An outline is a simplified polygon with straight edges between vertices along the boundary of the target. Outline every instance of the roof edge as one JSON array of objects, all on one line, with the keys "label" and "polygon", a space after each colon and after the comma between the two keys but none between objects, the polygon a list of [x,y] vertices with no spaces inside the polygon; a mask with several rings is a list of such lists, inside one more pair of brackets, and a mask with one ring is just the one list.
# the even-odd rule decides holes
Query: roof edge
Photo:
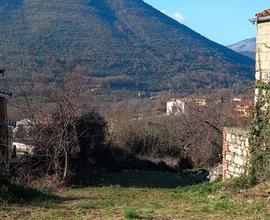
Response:
[{"label": "roof edge", "polygon": [[268,16],[254,18],[249,20],[252,24],[255,24],[263,22],[270,21],[270,15],[266,15]]}]

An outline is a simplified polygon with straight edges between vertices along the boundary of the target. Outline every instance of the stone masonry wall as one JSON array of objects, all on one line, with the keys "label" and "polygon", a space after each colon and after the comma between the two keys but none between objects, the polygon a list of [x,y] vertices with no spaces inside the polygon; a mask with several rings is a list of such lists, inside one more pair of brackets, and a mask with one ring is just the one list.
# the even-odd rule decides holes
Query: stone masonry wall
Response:
[{"label": "stone masonry wall", "polygon": [[242,175],[247,173],[247,170],[249,158],[249,148],[248,131],[238,128],[225,128],[223,132],[223,180],[229,179],[234,177],[238,177]]},{"label": "stone masonry wall", "polygon": [[[230,178],[239,176],[247,173],[247,171],[249,160],[249,148],[248,133],[246,130],[238,128],[225,128],[223,136],[223,180]],[[265,16],[265,10],[264,13],[259,13],[257,16],[257,22],[256,53],[256,74],[255,76],[257,81],[262,81],[266,83],[270,82],[270,19],[262,19],[260,18],[269,16],[268,11]],[[255,90],[255,103],[257,102],[259,93],[258,87]]]},{"label": "stone masonry wall", "polygon": [[[257,27],[256,48],[256,72],[255,77],[257,81],[261,80],[264,82],[269,82],[270,80],[270,30],[270,22],[263,22],[261,23],[257,23]],[[255,91],[255,102],[257,101],[259,92],[258,88],[256,88]]]},{"label": "stone masonry wall", "polygon": [[270,55],[269,57],[270,51],[270,22],[260,22],[262,23],[257,23],[257,28],[256,47],[256,78],[258,81],[258,78],[260,72],[262,76],[261,78],[262,80],[269,81],[270,77]]}]

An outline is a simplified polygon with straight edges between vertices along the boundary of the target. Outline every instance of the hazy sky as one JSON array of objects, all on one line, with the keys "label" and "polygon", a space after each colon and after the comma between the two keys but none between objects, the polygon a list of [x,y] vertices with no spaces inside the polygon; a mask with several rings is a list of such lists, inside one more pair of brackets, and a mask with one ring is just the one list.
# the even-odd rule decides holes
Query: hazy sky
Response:
[{"label": "hazy sky", "polygon": [[255,26],[251,25],[248,20],[249,19],[254,17],[257,12],[270,8],[270,0],[143,0],[149,4],[177,20],[210,39],[224,45],[229,45],[248,38],[254,37],[256,32]]}]

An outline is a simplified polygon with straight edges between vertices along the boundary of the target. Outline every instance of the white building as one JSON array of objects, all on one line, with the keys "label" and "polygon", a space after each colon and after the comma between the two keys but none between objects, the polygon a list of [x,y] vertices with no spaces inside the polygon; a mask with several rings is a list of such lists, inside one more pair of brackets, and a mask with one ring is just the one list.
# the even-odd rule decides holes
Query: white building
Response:
[{"label": "white building", "polygon": [[28,130],[32,127],[30,126],[34,123],[29,119],[23,119],[21,120],[16,122],[16,126],[13,130],[13,134],[17,134],[15,133],[17,132],[19,128],[24,128],[22,129]]},{"label": "white building", "polygon": [[[33,155],[34,147],[30,145],[24,144],[26,143],[22,143],[15,141],[17,140],[16,136],[20,129],[24,129],[23,130],[25,137],[27,132],[28,133],[31,128],[33,123],[31,120],[27,119],[24,119],[16,122],[16,126],[12,129],[13,134],[12,151],[12,155],[11,162],[14,163],[23,162],[26,155],[27,156]],[[27,140],[27,138],[26,136],[26,140]]]},{"label": "white building", "polygon": [[167,111],[167,115],[179,115],[185,112],[185,108],[186,102],[184,100],[178,99],[173,99],[167,102],[167,106],[166,111]]}]

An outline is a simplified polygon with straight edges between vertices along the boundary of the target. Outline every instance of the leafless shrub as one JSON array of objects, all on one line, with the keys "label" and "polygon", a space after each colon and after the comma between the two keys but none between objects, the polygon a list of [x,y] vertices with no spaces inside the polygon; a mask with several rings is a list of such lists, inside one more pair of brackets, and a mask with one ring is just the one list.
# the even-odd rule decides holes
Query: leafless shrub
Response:
[{"label": "leafless shrub", "polygon": [[[220,93],[219,96],[212,96],[208,98],[206,106],[190,105],[186,113],[176,116],[167,116],[163,115],[147,116],[141,118],[125,119],[117,116],[111,119],[109,125],[109,133],[110,140],[113,144],[136,154],[143,155],[147,155],[153,157],[167,157],[167,156],[179,158],[190,157],[194,162],[196,166],[211,166],[221,161],[222,132],[224,127],[228,126],[241,126],[249,122],[249,119],[242,119],[237,116],[234,111],[234,106],[232,101],[233,95],[226,93]],[[136,111],[131,109],[130,112]]]},{"label": "leafless shrub", "polygon": [[[65,183],[74,175],[72,165],[73,158],[78,158],[81,149],[79,143],[81,138],[86,135],[91,135],[86,125],[84,130],[80,129],[78,133],[78,128],[84,120],[89,118],[82,116],[92,111],[91,106],[89,92],[87,88],[88,79],[80,72],[80,68],[75,71],[66,73],[60,84],[45,78],[42,79],[44,86],[42,93],[42,98],[38,99],[34,89],[30,88],[21,87],[21,95],[23,93],[24,105],[20,106],[21,114],[28,118],[31,129],[28,133],[29,139],[34,148],[33,155],[26,165],[38,176],[44,176],[48,175],[54,177],[56,182]],[[85,124],[90,124],[86,120]],[[88,143],[93,144],[93,142]]]}]

